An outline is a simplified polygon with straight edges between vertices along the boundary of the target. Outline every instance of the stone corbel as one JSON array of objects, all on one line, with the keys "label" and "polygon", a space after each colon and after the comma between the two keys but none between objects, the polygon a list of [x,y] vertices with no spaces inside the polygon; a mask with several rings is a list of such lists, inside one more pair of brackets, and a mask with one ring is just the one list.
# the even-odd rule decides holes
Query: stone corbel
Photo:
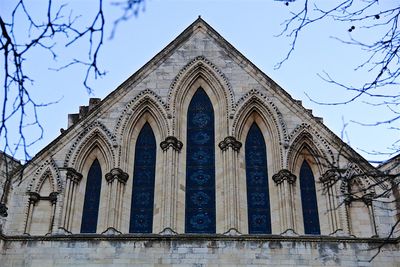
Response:
[{"label": "stone corbel", "polygon": [[66,231],[71,232],[72,225],[75,206],[76,192],[80,182],[83,176],[74,169],[72,168],[66,168],[67,172],[66,173],[66,184],[64,193],[63,210],[61,228]]},{"label": "stone corbel", "polygon": [[125,185],[129,177],[129,175],[119,168],[113,168],[110,172],[105,175],[105,178],[108,184],[108,209],[107,224],[107,228],[120,229],[121,225],[122,216],[123,202],[125,190]]},{"label": "stone corbel", "polygon": [[176,151],[180,152],[183,146],[183,143],[176,138],[176,137],[173,136],[169,136],[165,138],[165,140],[160,143],[160,146],[163,151],[169,150],[167,149],[171,147]]},{"label": "stone corbel", "polygon": [[282,233],[286,233],[289,229],[296,233],[295,220],[295,208],[294,189],[294,185],[296,181],[296,176],[286,169],[281,169],[277,174],[273,175],[272,179],[276,184],[278,188],[279,207],[281,228]]}]

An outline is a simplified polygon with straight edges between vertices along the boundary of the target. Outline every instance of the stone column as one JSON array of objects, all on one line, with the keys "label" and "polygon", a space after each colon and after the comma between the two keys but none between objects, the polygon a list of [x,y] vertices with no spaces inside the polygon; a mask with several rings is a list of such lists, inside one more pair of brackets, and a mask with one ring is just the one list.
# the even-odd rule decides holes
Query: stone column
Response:
[{"label": "stone column", "polygon": [[163,151],[163,166],[161,186],[162,193],[161,196],[162,201],[161,205],[161,216],[160,229],[162,229],[161,233],[168,234],[173,234],[177,229],[177,221],[178,193],[179,185],[178,178],[179,158],[179,154],[183,146],[183,143],[173,136],[167,136],[164,141],[160,142],[160,146]]},{"label": "stone column", "polygon": [[34,192],[29,192],[29,204],[26,218],[25,222],[24,234],[29,234],[32,221],[32,216],[34,208],[34,207],[39,200],[40,200],[40,196],[38,193]]},{"label": "stone column", "polygon": [[66,184],[64,194],[63,208],[62,217],[61,227],[60,228],[61,232],[71,232],[74,213],[75,207],[76,192],[79,184],[82,179],[82,174],[78,173],[75,169],[71,168],[67,168],[66,179]]},{"label": "stone column", "polygon": [[375,218],[375,216],[373,204],[373,200],[376,196],[374,192],[368,192],[370,193],[366,193],[362,198],[364,202],[368,208],[369,214],[370,219],[371,231],[373,237],[377,237],[378,236]]},{"label": "stone column", "polygon": [[107,230],[111,228],[117,230],[121,228],[122,215],[123,209],[123,202],[125,190],[125,186],[128,179],[129,175],[118,168],[113,168],[110,172],[105,175],[106,180],[108,185],[108,212],[106,222]]},{"label": "stone column", "polygon": [[337,233],[340,229],[340,231],[344,231],[343,227],[343,223],[341,221],[340,211],[343,209],[343,205],[340,205],[338,201],[339,197],[337,187],[338,180],[339,178],[335,170],[328,170],[320,177],[320,181],[323,185],[323,192],[325,193],[327,206],[329,224],[330,228],[330,234]]},{"label": "stone column", "polygon": [[53,231],[55,216],[56,211],[56,207],[58,192],[54,192],[50,193],[48,198],[51,203],[52,207],[51,212],[50,221],[48,233],[51,234]]},{"label": "stone column", "polygon": [[295,220],[295,206],[294,189],[294,185],[296,180],[296,176],[286,169],[282,169],[276,174],[272,178],[278,188],[279,210],[281,226],[281,232],[286,232],[287,230],[291,230],[296,233]]},{"label": "stone column", "polygon": [[240,198],[239,177],[237,169],[238,163],[238,155],[239,151],[242,146],[242,143],[236,140],[236,138],[232,136],[229,136],[219,143],[219,146],[222,152],[223,164],[223,185],[224,191],[223,198],[224,204],[225,232],[229,234],[235,234],[233,231],[240,233],[242,229],[240,229],[240,223],[243,216],[240,211]]}]

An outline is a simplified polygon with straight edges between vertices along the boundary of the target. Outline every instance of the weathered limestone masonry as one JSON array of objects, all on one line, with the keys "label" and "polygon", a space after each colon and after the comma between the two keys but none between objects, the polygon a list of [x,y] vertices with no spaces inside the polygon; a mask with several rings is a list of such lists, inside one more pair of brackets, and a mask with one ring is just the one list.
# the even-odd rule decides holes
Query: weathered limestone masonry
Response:
[{"label": "weathered limestone masonry", "polygon": [[370,186],[377,182],[371,173],[389,174],[397,170],[399,160],[394,159],[376,169],[323,125],[321,118],[316,117],[255,66],[204,21],[199,18],[157,55],[104,99],[90,99],[88,106],[80,107],[79,113],[68,115],[68,129],[22,167],[14,161],[15,171],[0,172],[0,266],[206,266],[246,266],[250,265],[301,266],[400,266],[399,228],[391,232],[400,215],[399,192],[397,186],[383,195],[396,181]]}]

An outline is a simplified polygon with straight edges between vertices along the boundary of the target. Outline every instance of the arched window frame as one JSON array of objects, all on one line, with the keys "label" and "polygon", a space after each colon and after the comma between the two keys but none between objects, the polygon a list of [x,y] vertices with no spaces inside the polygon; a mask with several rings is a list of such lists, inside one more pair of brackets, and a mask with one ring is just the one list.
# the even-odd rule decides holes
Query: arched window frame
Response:
[{"label": "arched window frame", "polygon": [[[147,121],[142,127],[138,135],[135,146],[135,156],[134,160],[133,181],[132,190],[129,228],[129,232],[134,233],[151,233],[153,230],[154,213],[155,187],[156,165],[157,161],[157,144],[153,129]],[[144,149],[147,148],[151,158],[147,164],[139,166],[141,158],[144,154]],[[148,199],[143,199],[142,203],[138,203],[141,201],[139,194],[143,193],[144,189],[146,189]],[[148,177],[149,181],[145,181],[141,179],[144,170],[149,172]],[[135,221],[142,219],[148,224],[146,225],[141,225]],[[150,138],[150,142],[143,147],[146,138]],[[140,218],[140,216],[144,217]]]},{"label": "arched window frame", "polygon": [[[185,233],[216,233],[216,198],[215,194],[216,190],[215,155],[215,112],[211,100],[203,88],[199,87],[194,94],[190,102],[187,113],[187,136],[186,167],[185,222]],[[193,181],[191,178],[201,171],[204,177],[210,177],[204,183]],[[199,134],[208,134],[208,139],[201,143],[195,136]],[[196,113],[195,107],[206,107],[204,113]],[[200,117],[196,124],[195,118],[202,114],[205,118],[203,125]],[[207,153],[204,155],[200,154],[198,159],[194,159],[201,150]]]},{"label": "arched window frame", "polygon": [[[245,143],[245,155],[246,177],[247,206],[248,218],[248,228],[249,234],[271,234],[272,230],[271,221],[271,212],[269,190],[269,182],[267,162],[268,157],[266,143],[261,130],[255,121],[253,122],[248,130]],[[261,177],[259,181],[252,181],[250,177],[255,171],[259,172]],[[253,150],[259,153],[259,158],[257,159],[251,158],[251,154]],[[255,146],[251,144],[258,141],[254,139],[260,139],[259,145]],[[256,223],[260,220],[260,224]]]}]

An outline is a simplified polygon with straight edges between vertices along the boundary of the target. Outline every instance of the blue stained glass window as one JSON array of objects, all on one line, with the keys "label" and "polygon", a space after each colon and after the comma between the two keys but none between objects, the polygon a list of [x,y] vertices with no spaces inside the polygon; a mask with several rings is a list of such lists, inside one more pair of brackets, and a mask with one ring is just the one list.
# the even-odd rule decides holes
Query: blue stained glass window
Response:
[{"label": "blue stained glass window", "polygon": [[255,122],[251,126],[246,139],[245,148],[246,176],[248,210],[248,216],[249,234],[271,234],[271,224],[270,209],[269,194],[267,168],[267,162],[266,147],[263,134]]},{"label": "blue stained glass window", "polygon": [[155,177],[156,153],[156,142],[154,134],[150,125],[146,123],[140,132],[136,143],[133,182],[131,206],[130,224],[129,231],[131,233],[152,233],[153,224],[154,189]]},{"label": "blue stained glass window", "polygon": [[306,234],[320,235],[320,230],[317,201],[314,176],[310,167],[305,159],[301,166],[300,175],[300,181],[301,195],[303,215],[305,235]]},{"label": "blue stained glass window", "polygon": [[101,167],[99,162],[96,158],[90,167],[87,178],[85,194],[83,210],[81,228],[81,233],[96,233],[98,219],[99,205],[101,188],[102,176],[102,172]]},{"label": "blue stained glass window", "polygon": [[199,88],[194,95],[191,101],[188,109],[187,124],[187,144],[186,177],[186,194],[185,217],[185,232],[190,233],[215,233],[215,186],[214,125],[214,113],[212,103],[203,89]]}]

